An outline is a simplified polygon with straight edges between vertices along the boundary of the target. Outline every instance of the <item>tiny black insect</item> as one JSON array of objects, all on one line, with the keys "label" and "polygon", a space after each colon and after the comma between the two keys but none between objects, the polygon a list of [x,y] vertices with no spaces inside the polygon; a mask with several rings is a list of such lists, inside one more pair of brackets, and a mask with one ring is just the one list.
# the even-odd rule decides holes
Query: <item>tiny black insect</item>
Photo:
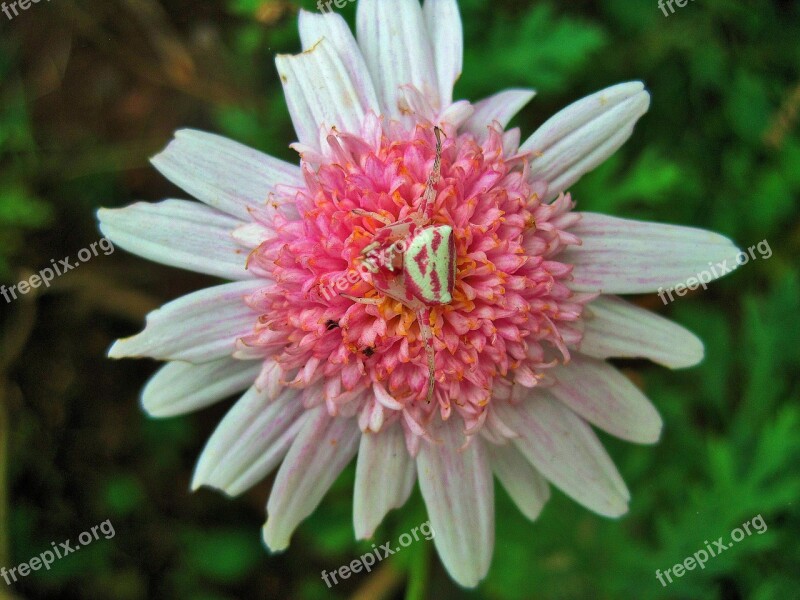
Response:
[{"label": "tiny black insect", "polygon": [[328,320],[326,324],[326,327],[328,331],[332,330],[338,327],[339,327],[339,325],[336,321],[332,320]]},{"label": "tiny black insect", "polygon": [[364,354],[368,357],[371,357],[373,354],[374,356],[375,351],[373,348],[369,347],[368,347],[363,350]]}]

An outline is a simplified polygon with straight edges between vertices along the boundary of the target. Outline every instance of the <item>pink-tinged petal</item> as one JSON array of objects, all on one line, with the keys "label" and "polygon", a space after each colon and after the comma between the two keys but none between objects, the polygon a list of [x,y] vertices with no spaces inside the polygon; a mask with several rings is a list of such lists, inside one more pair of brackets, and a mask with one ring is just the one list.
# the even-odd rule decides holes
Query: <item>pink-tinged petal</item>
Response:
[{"label": "pink-tinged petal", "polygon": [[584,313],[585,328],[578,350],[583,354],[600,359],[611,358],[636,358],[643,357],[672,369],[690,367],[699,363],[704,358],[704,348],[701,340],[685,328],[663,317],[613,296],[601,296],[588,305]]},{"label": "pink-tinged petal", "polygon": [[212,207],[246,221],[251,220],[248,208],[263,205],[277,185],[302,186],[303,180],[300,168],[220,136],[196,130],[185,129],[176,132],[174,140],[159,154],[150,161],[167,178],[193,196]]},{"label": "pink-tinged petal", "polygon": [[352,418],[330,418],[323,405],[306,412],[303,424],[279,470],[267,506],[268,518],[263,530],[263,537],[266,544],[272,551],[280,551],[288,547],[291,536],[299,523],[312,513],[335,480],[356,453],[361,433],[357,425],[357,420]]},{"label": "pink-tinged petal", "polygon": [[584,174],[593,169],[614,153],[631,135],[636,122],[649,108],[650,97],[641,82],[629,82],[610,87],[573,103],[548,120],[521,146],[520,151],[531,151],[534,157],[531,162],[531,179],[548,181],[549,196],[544,199],[548,201],[568,189]]},{"label": "pink-tinged petal", "polygon": [[413,488],[416,477],[415,465],[407,451],[402,427],[396,423],[376,433],[369,432],[362,434],[358,454],[354,494],[354,526],[357,539],[367,539],[372,537],[376,529],[390,510],[401,507],[407,500]]},{"label": "pink-tinged petal", "polygon": [[474,106],[466,100],[460,100],[443,109],[438,118],[440,123],[452,125],[455,130],[459,130],[474,112]]},{"label": "pink-tinged petal", "polygon": [[545,478],[539,473],[533,467],[513,444],[499,445],[487,443],[492,469],[498,479],[521,512],[532,521],[536,520],[540,514],[542,509],[550,497],[550,487]]},{"label": "pink-tinged petal", "polygon": [[599,514],[611,517],[618,517],[626,512],[629,494],[616,468],[602,445],[586,422],[564,405],[544,391],[538,391],[517,405],[501,404],[496,408],[505,422],[512,423],[520,436],[512,441],[529,462],[550,482],[576,501]]},{"label": "pink-tinged petal", "polygon": [[435,69],[437,78],[440,98],[440,108],[445,109],[452,103],[454,85],[461,75],[463,67],[463,28],[458,6],[456,0],[425,0],[423,7],[423,13],[428,35],[432,45]]},{"label": "pink-tinged petal", "polygon": [[352,32],[344,19],[337,13],[318,14],[307,11],[301,10],[299,16],[299,29],[303,51],[311,50],[323,37],[332,44],[334,50],[344,66],[358,94],[361,105],[366,109],[372,110],[377,115],[380,111],[380,106],[374,84],[369,73],[365,60]]},{"label": "pink-tinged petal", "polygon": [[484,439],[474,438],[465,449],[460,419],[451,419],[443,424],[435,433],[441,444],[423,442],[417,457],[418,480],[435,536],[434,542],[444,565],[453,579],[463,587],[474,587],[485,577],[490,565],[494,544],[494,495],[492,475]]},{"label": "pink-tinged petal", "polygon": [[437,116],[437,112],[435,108],[422,93],[417,90],[414,86],[405,85],[400,87],[397,103],[402,113],[417,121],[428,122],[432,122],[436,120]]},{"label": "pink-tinged petal", "polygon": [[569,232],[582,240],[582,245],[569,247],[558,259],[563,262],[574,265],[573,281],[568,284],[573,291],[618,294],[646,293],[686,283],[689,278],[697,278],[707,272],[706,282],[714,280],[737,267],[736,258],[739,250],[727,237],[708,231],[689,227],[637,221],[590,213],[581,213],[582,218]]},{"label": "pink-tinged petal", "polygon": [[391,410],[403,410],[404,406],[390,395],[382,384],[376,381],[373,385],[373,390],[377,401],[382,405]]},{"label": "pink-tinged petal", "polygon": [[262,368],[255,381],[255,386],[259,391],[264,393],[269,398],[276,398],[283,388],[282,379],[283,371],[277,363],[271,360],[267,360],[262,363]]},{"label": "pink-tinged petal", "polygon": [[266,392],[260,391],[254,386],[235,404],[220,423],[207,443],[198,461],[192,483],[192,490],[207,486],[221,490],[233,497],[245,491],[266,477],[281,461],[299,432],[304,411],[296,390],[287,389],[277,398],[270,398]]},{"label": "pink-tinged petal", "polygon": [[141,202],[121,209],[100,209],[98,213],[100,228],[104,235],[116,245],[142,257],[167,265],[232,280],[251,279],[252,275],[246,270],[247,250],[234,240],[232,233],[243,222],[200,203],[181,200],[166,200],[158,204]]},{"label": "pink-tinged petal", "polygon": [[383,114],[397,118],[402,117],[402,112],[398,104],[400,86],[410,84],[418,88],[434,107],[440,105],[437,77],[434,65],[433,52],[419,0],[397,0],[390,2],[383,0],[362,0],[358,3],[356,27],[358,42],[376,87]]},{"label": "pink-tinged petal", "polygon": [[481,143],[488,138],[488,127],[497,120],[504,129],[515,115],[532,100],[536,93],[532,90],[510,89],[499,93],[478,102],[474,105],[475,111],[463,126],[464,130],[473,134]]},{"label": "pink-tinged petal", "polygon": [[263,287],[263,282],[245,281],[212,287],[179,298],[150,313],[144,331],[135,336],[117,341],[109,351],[109,358],[150,357],[162,360],[177,360],[198,363],[210,362],[234,354],[236,340],[253,330],[258,316],[244,301],[245,297]]},{"label": "pink-tinged petal", "polygon": [[507,131],[503,135],[503,150],[506,155],[511,156],[516,155],[519,148],[521,137],[521,130],[517,127]]},{"label": "pink-tinged petal", "polygon": [[660,415],[646,396],[626,377],[614,367],[601,360],[573,354],[570,364],[556,367],[550,372],[557,382],[549,391],[552,395],[565,404],[574,412],[596,426],[619,438],[636,443],[650,444],[658,441],[663,425]]},{"label": "pink-tinged petal", "polygon": [[186,414],[206,407],[250,387],[262,370],[262,361],[243,361],[227,357],[210,363],[196,364],[178,361],[171,362],[161,368],[149,381],[143,390],[142,403],[146,412],[155,418],[171,417]]}]

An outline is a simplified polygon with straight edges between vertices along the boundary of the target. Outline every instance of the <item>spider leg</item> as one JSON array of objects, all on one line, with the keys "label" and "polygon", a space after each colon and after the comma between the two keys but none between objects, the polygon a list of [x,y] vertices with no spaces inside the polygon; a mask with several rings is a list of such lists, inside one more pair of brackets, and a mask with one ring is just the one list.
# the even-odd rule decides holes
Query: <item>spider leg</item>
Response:
[{"label": "spider leg", "polygon": [[357,303],[368,305],[379,305],[382,301],[377,298],[360,298],[345,294],[342,294],[342,296],[353,301]]},{"label": "spider leg", "polygon": [[390,225],[393,223],[390,219],[385,216],[375,212],[367,211],[360,209],[353,209],[351,212],[359,216],[371,218],[380,222],[386,225]]},{"label": "spider leg", "polygon": [[381,242],[374,242],[364,248],[361,252],[362,255],[366,255],[375,250],[381,246]]},{"label": "spider leg", "polygon": [[433,400],[435,380],[435,353],[433,345],[433,333],[429,324],[430,312],[428,309],[420,309],[417,313],[417,318],[426,351],[429,372],[427,398],[426,402],[429,403]]}]

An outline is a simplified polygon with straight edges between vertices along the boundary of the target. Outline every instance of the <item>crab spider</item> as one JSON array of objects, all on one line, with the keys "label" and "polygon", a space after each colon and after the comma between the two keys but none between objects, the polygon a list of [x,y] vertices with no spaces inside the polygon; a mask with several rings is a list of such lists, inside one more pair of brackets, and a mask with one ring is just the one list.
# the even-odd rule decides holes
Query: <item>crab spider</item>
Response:
[{"label": "crab spider", "polygon": [[[429,373],[427,399],[428,403],[433,399],[435,380],[435,354],[430,319],[432,306],[449,304],[452,300],[456,270],[456,253],[452,227],[448,225],[433,225],[432,221],[436,192],[435,187],[441,178],[442,130],[435,126],[436,144],[436,156],[433,169],[426,183],[419,207],[410,215],[393,223],[382,215],[357,209],[352,212],[359,215],[369,217],[385,225],[376,232],[372,242],[362,250],[362,256],[377,256],[389,258],[379,262],[377,268],[371,269],[370,282],[374,288],[404,305],[415,313],[426,350]],[[381,300],[352,297],[354,301],[367,304],[378,304]],[[374,260],[370,257],[364,260],[375,266]]]}]

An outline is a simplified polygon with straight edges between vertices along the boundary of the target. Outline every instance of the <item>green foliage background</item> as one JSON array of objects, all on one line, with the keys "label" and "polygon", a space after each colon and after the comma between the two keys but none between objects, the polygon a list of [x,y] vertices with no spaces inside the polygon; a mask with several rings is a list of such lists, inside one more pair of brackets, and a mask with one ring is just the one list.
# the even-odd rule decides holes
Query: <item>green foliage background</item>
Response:
[{"label": "green foliage background", "polygon": [[[625,148],[573,189],[580,209],[714,229],[747,247],[767,239],[774,256],[753,261],[727,278],[664,307],[654,294],[636,301],[695,330],[706,343],[706,360],[697,368],[673,373],[640,361],[619,364],[650,395],[666,421],[661,443],[653,447],[637,447],[603,437],[633,493],[630,513],[616,522],[591,514],[557,492],[536,523],[527,522],[497,487],[497,541],[491,574],[475,592],[458,589],[443,571],[431,543],[417,542],[368,575],[361,574],[328,591],[319,576],[372,548],[353,541],[351,515],[352,468],[345,472],[314,515],[299,528],[287,553],[272,557],[262,549],[259,533],[271,480],[233,501],[209,491],[188,493],[194,460],[228,403],[179,420],[151,421],[138,409],[138,391],[157,365],[142,360],[113,363],[103,357],[112,340],[138,330],[148,309],[212,281],[159,266],[120,252],[81,266],[41,293],[10,305],[0,300],[0,566],[11,567],[109,518],[117,532],[10,587],[0,581],[0,598],[169,598],[211,600],[238,598],[482,598],[494,600],[597,598],[770,599],[800,597],[800,406],[800,287],[796,259],[800,246],[797,200],[800,189],[800,7],[796,1],[695,0],[666,18],[654,0],[553,1],[461,0],[467,52],[457,96],[474,100],[509,86],[537,88],[538,96],[515,121],[526,135],[561,106],[612,83],[642,78],[653,95],[652,107]],[[146,164],[179,127],[214,130],[288,160],[293,134],[273,62],[275,52],[297,52],[296,3],[277,0],[57,0],[36,5],[11,22],[0,16],[0,276],[7,285],[97,240],[95,208],[181,195]],[[760,513],[768,527],[664,588],[654,576]],[[391,514],[375,541],[390,541],[426,519],[418,491],[406,507]],[[353,4],[342,12],[352,23]]]}]

